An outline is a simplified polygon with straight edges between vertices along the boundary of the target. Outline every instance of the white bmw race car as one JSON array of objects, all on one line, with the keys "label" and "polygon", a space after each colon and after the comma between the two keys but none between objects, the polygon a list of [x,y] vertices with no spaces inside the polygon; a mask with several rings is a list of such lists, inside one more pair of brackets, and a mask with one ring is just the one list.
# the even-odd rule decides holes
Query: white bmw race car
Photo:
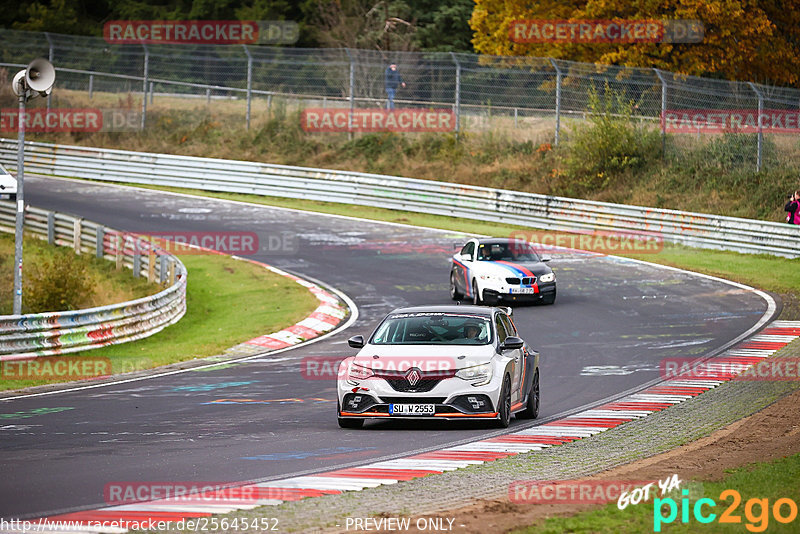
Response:
[{"label": "white bmw race car", "polygon": [[338,422],[342,428],[360,428],[366,419],[415,418],[492,420],[502,427],[507,427],[513,414],[530,418],[538,417],[540,399],[539,376],[539,354],[531,350],[518,335],[510,315],[510,309],[453,305],[449,306],[426,306],[396,309],[385,317],[367,341],[361,336],[353,336],[348,342],[352,347],[361,349],[357,355],[343,360],[339,366],[337,410]]},{"label": "white bmw race car", "polygon": [[453,256],[450,274],[450,295],[453,300],[460,300],[465,297],[472,299],[473,304],[478,305],[484,303],[494,304],[518,302],[540,302],[546,304],[554,304],[556,297],[556,277],[551,268],[544,263],[549,261],[549,257],[540,257],[531,244],[525,241],[505,238],[486,238],[484,239],[472,239],[463,246],[460,252]]}]

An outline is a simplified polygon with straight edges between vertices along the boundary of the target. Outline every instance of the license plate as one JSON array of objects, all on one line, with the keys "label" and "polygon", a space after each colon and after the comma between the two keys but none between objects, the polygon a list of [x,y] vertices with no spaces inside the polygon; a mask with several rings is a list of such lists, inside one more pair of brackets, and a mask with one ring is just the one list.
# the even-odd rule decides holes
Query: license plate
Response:
[{"label": "license plate", "polygon": [[390,404],[389,409],[390,415],[407,415],[418,416],[435,415],[435,404]]},{"label": "license plate", "polygon": [[514,287],[516,288],[511,288],[511,293],[514,294],[532,294],[536,291],[535,290],[534,288],[520,288]]}]

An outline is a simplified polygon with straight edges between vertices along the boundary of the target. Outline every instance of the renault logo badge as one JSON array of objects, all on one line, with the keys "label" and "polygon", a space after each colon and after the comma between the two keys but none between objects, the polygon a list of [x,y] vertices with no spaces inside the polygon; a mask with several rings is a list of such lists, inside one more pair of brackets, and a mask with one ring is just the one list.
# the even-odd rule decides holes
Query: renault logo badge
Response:
[{"label": "renault logo badge", "polygon": [[419,381],[421,377],[419,373],[416,369],[411,369],[406,375],[406,379],[411,386],[415,386]]}]

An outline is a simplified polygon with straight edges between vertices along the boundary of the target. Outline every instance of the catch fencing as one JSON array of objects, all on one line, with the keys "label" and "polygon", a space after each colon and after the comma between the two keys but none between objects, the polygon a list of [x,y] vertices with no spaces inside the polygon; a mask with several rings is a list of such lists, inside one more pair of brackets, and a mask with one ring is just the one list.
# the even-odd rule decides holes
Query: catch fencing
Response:
[{"label": "catch fencing", "polygon": [[[78,254],[89,254],[115,262],[118,269],[129,268],[135,277],[145,277],[151,282],[157,282],[168,287],[153,295],[126,302],[87,309],[30,314],[0,316],[0,361],[12,360],[82,351],[135,340],[151,336],[179,320],[186,312],[186,269],[178,258],[166,252],[148,240],[126,234],[80,218],[27,206],[25,216],[25,232],[55,245],[70,247]],[[16,214],[16,203],[0,201],[0,231],[13,233]]]},{"label": "catch fencing", "polygon": [[[75,105],[74,92],[123,108],[136,112],[141,130],[159,118],[164,109],[176,109],[201,99],[249,128],[253,118],[270,117],[287,110],[313,107],[350,109],[383,107],[387,103],[383,77],[388,64],[395,62],[407,87],[397,90],[397,107],[450,108],[455,115],[455,131],[484,131],[488,129],[513,129],[519,135],[558,144],[569,134],[570,125],[591,114],[590,91],[612,91],[631,104],[634,118],[661,130],[663,156],[717,157],[732,168],[762,169],[771,166],[796,166],[800,90],[750,83],[679,75],[656,69],[617,67],[535,57],[505,57],[458,53],[422,52],[389,52],[347,49],[310,49],[244,45],[110,44],[99,38],[0,29],[0,67],[10,68],[9,75],[35,57],[47,57],[57,68],[56,88],[46,105],[51,106],[61,98]],[[160,111],[152,111],[160,99],[167,103]],[[135,103],[132,98],[108,97],[121,94],[136,95]]]},{"label": "catch fencing", "polygon": [[[106,181],[189,188],[206,191],[229,192],[354,204],[504,223],[552,231],[591,232],[603,231],[655,237],[662,240],[690,246],[793,257],[800,257],[800,227],[786,224],[671,210],[631,206],[392,176],[238,161],[58,145],[32,142],[26,144],[26,171],[49,175]],[[0,139],[0,162],[10,168],[15,164],[17,141]]]}]

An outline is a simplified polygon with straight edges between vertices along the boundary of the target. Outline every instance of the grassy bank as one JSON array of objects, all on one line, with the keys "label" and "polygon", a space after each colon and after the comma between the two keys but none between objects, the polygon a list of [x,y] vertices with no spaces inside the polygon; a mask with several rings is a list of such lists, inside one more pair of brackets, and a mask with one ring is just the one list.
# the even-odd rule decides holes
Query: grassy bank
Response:
[{"label": "grassy bank", "polygon": [[[491,127],[476,127],[458,136],[452,133],[420,134],[375,133],[355,135],[353,139],[342,133],[318,134],[303,132],[295,103],[274,99],[269,109],[261,98],[253,101],[252,128],[245,131],[243,102],[159,97],[148,108],[147,129],[143,132],[27,134],[32,140],[113,148],[372,172],[604,201],[778,221],[782,221],[786,193],[798,188],[800,144],[791,136],[764,136],[764,172],[755,173],[755,136],[729,133],[697,137],[686,134],[667,136],[665,160],[656,123],[637,121],[623,102],[597,100],[595,107],[630,117],[625,120],[566,120],[560,147],[552,147],[553,121],[549,118],[524,117],[515,127],[514,121],[493,120]],[[58,106],[140,108],[133,99],[99,93],[91,101],[84,94],[59,90]]]},{"label": "grassy bank", "polygon": [[[51,246],[37,238],[25,238],[23,245],[23,313],[32,313],[87,308],[132,300],[158,292],[161,288],[142,278],[134,278],[128,269],[116,271],[114,264],[87,254],[77,255],[70,248]],[[14,234],[0,233],[0,315],[10,315],[13,310],[14,247]]]},{"label": "grassy bank", "polygon": [[[660,525],[660,531],[670,533],[715,532],[780,532],[793,533],[798,531],[796,482],[800,476],[800,454],[767,463],[757,463],[734,470],[718,482],[704,482],[693,487],[702,489],[702,495],[688,493],[687,522],[682,522],[681,507],[682,494],[676,492],[668,497],[674,499],[678,513],[672,523]],[[649,502],[627,507],[619,511],[616,501],[598,509],[566,517],[553,517],[526,528],[513,531],[517,534],[598,533],[632,533],[653,532],[656,524],[653,497]],[[704,524],[698,521],[694,515],[695,503],[702,498],[711,499],[715,504],[705,503],[701,510],[704,517],[715,513],[714,521]],[[779,512],[783,518],[793,517],[792,521],[782,523],[775,519],[774,506],[779,499],[790,499],[794,505],[783,502]],[[724,490],[735,490],[740,495],[741,501],[735,504],[735,496],[723,495]],[[730,513],[730,519],[737,522],[721,523],[720,518],[727,508]],[[665,503],[662,507],[664,516],[668,516],[669,506]],[[795,507],[792,515],[790,506]]]},{"label": "grassy bank", "polygon": [[[187,291],[187,313],[179,322],[144,340],[78,353],[79,357],[110,358],[113,373],[142,370],[177,362],[219,354],[229,347],[257,336],[273,332],[297,322],[309,314],[320,303],[307,289],[292,280],[273,273],[259,266],[222,256],[187,255],[180,257],[189,271]],[[5,380],[0,380],[0,390],[10,390],[53,382],[41,380]]]}]

